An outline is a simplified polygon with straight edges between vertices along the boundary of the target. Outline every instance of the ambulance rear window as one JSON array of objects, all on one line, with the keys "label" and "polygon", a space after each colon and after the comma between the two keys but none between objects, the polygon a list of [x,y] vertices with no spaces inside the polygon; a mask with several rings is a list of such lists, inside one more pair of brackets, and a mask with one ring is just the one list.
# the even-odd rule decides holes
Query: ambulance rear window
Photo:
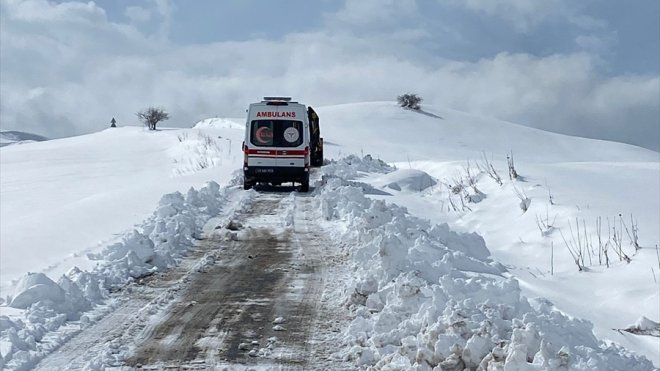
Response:
[{"label": "ambulance rear window", "polygon": [[250,140],[253,145],[263,147],[297,147],[301,145],[303,141],[303,134],[302,129],[303,125],[301,121],[281,120],[253,120],[251,123],[251,136]]}]

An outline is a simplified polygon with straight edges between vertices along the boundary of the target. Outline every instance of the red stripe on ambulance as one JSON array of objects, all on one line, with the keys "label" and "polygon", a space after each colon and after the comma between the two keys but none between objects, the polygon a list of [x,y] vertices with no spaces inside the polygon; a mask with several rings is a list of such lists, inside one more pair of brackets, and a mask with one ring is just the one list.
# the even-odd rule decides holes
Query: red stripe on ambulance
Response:
[{"label": "red stripe on ambulance", "polygon": [[304,156],[308,154],[308,150],[268,150],[254,149],[246,148],[245,153],[249,155],[267,155],[276,156],[274,155],[281,156]]}]

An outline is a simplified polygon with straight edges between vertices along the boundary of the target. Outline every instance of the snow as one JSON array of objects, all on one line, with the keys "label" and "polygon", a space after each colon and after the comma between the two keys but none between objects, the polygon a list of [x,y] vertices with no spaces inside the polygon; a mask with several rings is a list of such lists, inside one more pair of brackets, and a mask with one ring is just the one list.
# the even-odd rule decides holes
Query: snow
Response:
[{"label": "snow", "polygon": [[397,170],[374,179],[371,183],[382,188],[384,187],[394,191],[404,191],[421,192],[436,185],[438,182],[427,173],[423,171],[415,169],[397,169]]},{"label": "snow", "polygon": [[406,209],[377,200],[370,200],[356,187],[342,185],[340,179],[332,178],[321,188],[318,196],[321,210],[326,220],[340,220],[348,226],[337,229],[336,240],[353,242],[346,253],[351,257],[356,279],[346,291],[354,293],[347,299],[357,315],[344,334],[345,357],[355,360],[358,365],[375,365],[378,369],[398,362],[403,369],[418,367],[429,369],[439,366],[443,369],[491,369],[558,370],[570,364],[570,370],[648,370],[653,366],[643,358],[629,356],[619,348],[599,342],[592,333],[592,323],[563,315],[545,300],[531,301],[522,296],[517,280],[505,277],[506,268],[490,258],[482,238],[473,234],[459,234],[448,229],[447,225],[431,225],[426,221],[407,215]]},{"label": "snow", "polygon": [[[96,253],[108,245],[118,241],[123,233],[141,222],[152,213],[162,195],[174,191],[185,192],[192,186],[200,187],[208,180],[218,177],[226,182],[234,171],[241,155],[239,151],[229,156],[229,142],[216,137],[232,138],[235,144],[242,140],[243,131],[235,129],[210,129],[203,132],[205,136],[214,140],[214,158],[221,158],[213,167],[199,168],[194,160],[182,162],[181,158],[193,159],[201,156],[195,151],[172,158],[172,153],[185,146],[188,141],[198,142],[198,129],[166,130],[152,132],[136,127],[121,127],[104,130],[95,134],[16,146],[3,147],[1,155],[2,176],[0,180],[1,189],[0,236],[1,253],[0,266],[0,296],[5,297],[10,284],[25,272],[44,272],[56,277],[64,273],[73,265],[88,270],[94,263],[86,258],[86,253]],[[186,139],[180,142],[178,137],[185,135]],[[73,227],[77,232],[69,232]]]},{"label": "snow", "polygon": [[[559,135],[447,109],[424,107],[422,112],[404,110],[390,102],[370,102],[318,108],[326,157],[336,159],[322,167],[323,176],[313,193],[322,225],[348,258],[352,274],[343,278],[347,292],[341,299],[353,313],[349,326],[341,331],[341,355],[363,368],[395,369],[470,368],[517,370],[555,369],[586,370],[649,370],[660,365],[660,338],[655,336],[660,308],[660,268],[655,249],[660,240],[660,155],[656,152],[624,144]],[[84,136],[7,146],[0,149],[0,259],[0,363],[9,368],[29,367],[82,329],[114,309],[109,293],[141,278],[173,268],[204,231],[205,221],[222,215],[225,205],[237,202],[233,193],[240,181],[235,175],[242,162],[243,119],[211,118],[189,129],[165,129],[152,132],[136,127],[114,128]],[[640,250],[636,250],[622,228],[622,249],[631,259],[630,263],[620,261],[610,245],[610,268],[598,261],[596,218],[603,220],[602,239],[608,240],[607,220],[632,230],[631,214],[638,225]],[[560,235],[568,236],[576,221],[596,251],[579,272]],[[125,343],[120,339],[89,365],[101,369]],[[506,156],[513,154],[520,180],[508,179]],[[483,171],[484,155],[502,178],[501,186]],[[231,232],[236,240],[251,229],[247,226]],[[286,327],[285,318],[273,318],[273,326]],[[240,192],[247,203],[256,191]],[[292,215],[284,215],[285,225],[293,223]],[[549,226],[539,231],[539,219]]]}]

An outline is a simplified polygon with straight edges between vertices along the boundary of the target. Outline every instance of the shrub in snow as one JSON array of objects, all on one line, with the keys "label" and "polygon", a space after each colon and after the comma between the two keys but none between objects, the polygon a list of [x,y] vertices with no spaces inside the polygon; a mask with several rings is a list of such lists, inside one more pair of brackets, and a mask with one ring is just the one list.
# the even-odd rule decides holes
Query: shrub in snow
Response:
[{"label": "shrub in snow", "polygon": [[407,93],[397,97],[397,102],[401,107],[406,108],[417,110],[421,109],[420,108],[419,104],[423,101],[423,99],[417,95],[412,93]]},{"label": "shrub in snow", "polygon": [[623,330],[631,333],[641,335],[647,335],[656,337],[660,337],[660,323],[655,322],[643,316],[637,320],[635,324],[627,327]]},{"label": "shrub in snow", "polygon": [[511,150],[510,154],[511,155],[507,154],[507,161],[509,174],[509,178],[512,180],[520,178],[519,177],[519,176],[516,169],[515,168],[514,160],[512,151]]}]

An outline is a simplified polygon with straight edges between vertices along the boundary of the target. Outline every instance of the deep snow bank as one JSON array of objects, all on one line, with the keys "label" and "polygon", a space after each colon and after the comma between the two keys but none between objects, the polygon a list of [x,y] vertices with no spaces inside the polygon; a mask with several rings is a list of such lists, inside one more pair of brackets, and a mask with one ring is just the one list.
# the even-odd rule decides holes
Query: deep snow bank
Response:
[{"label": "deep snow bank", "polygon": [[[15,369],[29,368],[75,333],[99,318],[89,312],[94,307],[112,306],[110,291],[118,289],[139,278],[173,267],[186,253],[200,233],[205,221],[218,214],[225,200],[226,189],[221,189],[217,183],[211,182],[199,190],[191,189],[184,195],[178,192],[167,194],[162,197],[154,214],[138,228],[124,235],[121,242],[106,246],[99,254],[89,254],[89,258],[99,262],[92,271],[82,271],[75,267],[55,282],[42,273],[26,273],[15,287],[14,294],[6,299],[10,307],[22,309],[22,318],[0,316],[0,367]],[[77,329],[68,328],[58,332],[69,321],[78,321]],[[48,341],[42,341],[48,333]]]},{"label": "deep snow bank", "polygon": [[427,222],[410,216],[404,208],[367,198],[360,188],[349,185],[338,174],[360,174],[357,170],[374,167],[384,172],[392,171],[368,158],[364,160],[354,158],[347,162],[340,161],[327,168],[324,184],[316,190],[318,205],[338,241],[342,241],[351,262],[355,276],[352,286],[346,288],[351,296],[345,298],[355,317],[343,334],[343,345],[338,352],[364,369],[373,365],[374,369],[481,370],[653,370],[653,365],[645,358],[631,355],[622,347],[605,345],[594,337],[591,322],[569,318],[556,310],[549,301],[541,299],[531,301],[522,296],[517,280],[502,277],[505,268],[492,260],[482,238],[475,234],[461,234],[450,231],[447,225],[431,225]]}]

